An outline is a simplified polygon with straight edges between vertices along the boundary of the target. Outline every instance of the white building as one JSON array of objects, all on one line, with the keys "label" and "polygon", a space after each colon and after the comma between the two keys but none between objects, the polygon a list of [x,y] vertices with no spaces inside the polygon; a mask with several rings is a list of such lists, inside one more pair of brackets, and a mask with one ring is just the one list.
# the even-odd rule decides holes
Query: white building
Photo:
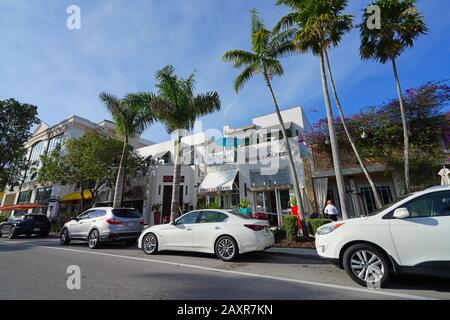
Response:
[{"label": "white building", "polygon": [[[286,147],[277,115],[273,113],[265,116],[254,118],[251,125],[238,128],[223,127],[223,140],[216,139],[213,146],[208,149],[214,151],[209,154],[206,167],[207,175],[198,189],[199,197],[208,202],[215,200],[220,208],[234,208],[238,207],[240,200],[246,198],[250,201],[253,212],[261,212],[272,213],[272,222],[275,223],[278,215],[278,223],[281,223],[280,215],[289,208],[289,195],[294,194],[293,181],[289,167]],[[304,193],[304,204],[307,211],[312,212],[311,203],[306,195],[307,185],[305,177],[303,157],[308,157],[308,150],[302,142],[302,137],[305,131],[310,129],[310,124],[303,111],[299,106],[281,112],[287,133],[301,189]]]},{"label": "white building", "polygon": [[[2,206],[24,203],[33,203],[47,205],[47,209],[42,210],[51,217],[57,214],[58,210],[61,205],[65,206],[65,209],[71,210],[76,206],[80,196],[76,186],[68,186],[41,184],[36,181],[36,174],[30,167],[40,167],[40,157],[45,154],[49,154],[59,145],[70,139],[78,138],[89,132],[94,131],[113,136],[115,133],[115,123],[106,120],[96,123],[75,115],[68,118],[55,125],[50,126],[42,122],[38,125],[31,137],[25,145],[28,151],[27,157],[30,165],[24,174],[24,178],[21,184],[13,188],[7,186],[0,202]],[[136,149],[152,144],[152,142],[139,138],[133,139],[129,143]],[[17,212],[14,214],[22,214],[22,212]]]}]

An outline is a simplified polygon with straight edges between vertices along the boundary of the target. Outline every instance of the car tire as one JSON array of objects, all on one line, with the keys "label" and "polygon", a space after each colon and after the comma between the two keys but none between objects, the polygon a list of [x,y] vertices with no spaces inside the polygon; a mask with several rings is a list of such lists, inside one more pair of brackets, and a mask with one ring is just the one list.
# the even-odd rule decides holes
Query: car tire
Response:
[{"label": "car tire", "polygon": [[94,249],[98,249],[100,246],[100,235],[98,231],[99,230],[94,229],[89,233],[88,240],[88,244],[89,248]]},{"label": "car tire", "polygon": [[215,247],[215,253],[216,255],[220,260],[228,262],[234,260],[239,255],[239,251],[238,246],[236,242],[232,237],[228,236],[224,236],[219,238],[216,242]]},{"label": "car tire", "polygon": [[142,241],[142,250],[143,250],[145,254],[150,255],[158,253],[158,241],[157,236],[153,233],[147,233],[149,234],[145,235]]},{"label": "car tire", "polygon": [[60,244],[62,245],[66,245],[70,244],[71,238],[70,240],[68,229],[66,228],[62,230],[60,234]]},{"label": "car tire", "polygon": [[369,244],[356,244],[349,247],[344,253],[342,262],[344,269],[351,279],[360,285],[373,288],[380,288],[385,286],[392,274],[392,265],[386,254],[374,246]]},{"label": "car tire", "polygon": [[11,239],[13,239],[17,237],[16,229],[15,227],[11,227],[10,230],[8,238]]}]

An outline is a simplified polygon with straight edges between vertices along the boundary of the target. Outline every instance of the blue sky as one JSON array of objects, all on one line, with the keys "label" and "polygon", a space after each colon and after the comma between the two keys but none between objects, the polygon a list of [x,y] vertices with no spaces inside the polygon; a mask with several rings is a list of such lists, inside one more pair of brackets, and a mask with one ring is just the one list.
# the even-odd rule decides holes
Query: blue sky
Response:
[{"label": "blue sky", "polygon": [[[221,62],[221,56],[229,49],[249,49],[249,10],[256,7],[270,28],[288,10],[274,5],[275,0],[163,0],[0,0],[0,99],[13,98],[39,106],[39,118],[50,125],[75,114],[97,121],[110,118],[98,99],[98,94],[103,90],[119,96],[138,91],[154,91],[154,72],[168,64],[173,64],[179,75],[186,76],[196,69],[197,87],[198,91],[215,90],[219,92],[222,102],[222,111],[203,118],[204,128],[221,128],[226,124],[238,126],[250,123],[252,117],[274,112],[270,97],[261,77],[254,78],[237,96],[232,87],[233,78],[239,73],[231,65]],[[378,104],[396,96],[391,66],[360,60],[358,53],[359,41],[357,30],[346,36],[341,45],[330,53],[336,82],[346,114],[356,112],[366,106]],[[400,77],[404,89],[417,86],[426,81],[450,79],[450,13],[447,0],[418,0],[418,9],[424,13],[430,34],[420,38],[413,49],[409,49],[398,61]],[[282,108],[303,106],[312,123],[325,115],[317,57],[307,54],[290,57],[283,60],[286,73],[284,77],[274,80],[273,85]],[[66,25],[66,7],[76,3],[81,9],[81,30],[67,30]],[[144,133],[142,137],[159,142],[169,137],[161,125],[155,124]],[[351,0],[347,12],[355,14],[358,24],[361,18],[361,10],[370,2],[365,0]],[[322,114],[307,111],[317,108]]]}]

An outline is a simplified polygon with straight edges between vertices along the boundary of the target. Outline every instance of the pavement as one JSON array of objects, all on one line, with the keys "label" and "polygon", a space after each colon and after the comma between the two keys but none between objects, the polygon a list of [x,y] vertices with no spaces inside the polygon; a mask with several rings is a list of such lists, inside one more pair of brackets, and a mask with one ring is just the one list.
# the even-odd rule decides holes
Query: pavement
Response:
[{"label": "pavement", "polygon": [[[349,279],[344,271],[320,259],[309,249],[274,248],[262,253],[254,253],[242,255],[235,262],[225,263],[208,254],[169,252],[163,252],[153,256],[148,256],[134,246],[126,246],[120,243],[105,245],[97,250],[90,250],[84,242],[74,242],[68,246],[60,246],[58,238],[0,239],[0,299],[47,299],[51,300],[72,299],[121,299],[230,300],[252,299],[257,300],[317,300],[344,299],[353,300],[368,299],[372,300],[387,299],[450,299],[450,281],[443,279],[411,277],[395,277],[387,289],[370,289],[359,286]],[[67,283],[69,266],[79,266],[81,273],[81,290],[68,290]]]}]

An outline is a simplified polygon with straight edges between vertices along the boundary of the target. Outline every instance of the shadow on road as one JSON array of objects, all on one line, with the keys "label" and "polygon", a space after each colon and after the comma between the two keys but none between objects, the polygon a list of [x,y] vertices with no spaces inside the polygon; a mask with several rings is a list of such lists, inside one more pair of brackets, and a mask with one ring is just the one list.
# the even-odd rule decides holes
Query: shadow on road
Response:
[{"label": "shadow on road", "polygon": [[389,289],[412,290],[416,290],[421,291],[426,290],[430,291],[445,292],[447,293],[450,292],[450,278],[443,278],[428,276],[403,274],[405,275],[398,275],[391,279],[391,281],[387,284],[386,288]]}]

